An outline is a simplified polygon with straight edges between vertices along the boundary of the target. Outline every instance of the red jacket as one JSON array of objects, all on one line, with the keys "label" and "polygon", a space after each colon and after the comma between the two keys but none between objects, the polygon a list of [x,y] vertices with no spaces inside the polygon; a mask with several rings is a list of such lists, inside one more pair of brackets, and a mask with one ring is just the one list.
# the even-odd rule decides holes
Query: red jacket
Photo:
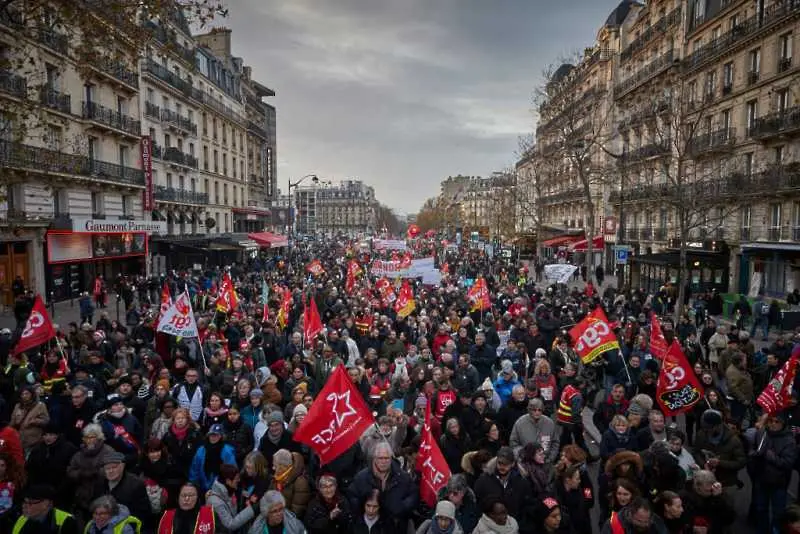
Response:
[{"label": "red jacket", "polygon": [[23,450],[18,431],[10,426],[5,426],[0,429],[0,453],[8,454],[12,458],[17,461],[20,466],[24,466],[25,462]]}]

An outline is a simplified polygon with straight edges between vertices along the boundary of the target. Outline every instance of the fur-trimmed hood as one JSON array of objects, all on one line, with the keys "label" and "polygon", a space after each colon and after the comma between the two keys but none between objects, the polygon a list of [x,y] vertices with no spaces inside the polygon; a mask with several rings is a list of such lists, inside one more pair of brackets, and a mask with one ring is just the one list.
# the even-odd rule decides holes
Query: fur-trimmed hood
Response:
[{"label": "fur-trimmed hood", "polygon": [[642,476],[644,466],[642,458],[637,452],[631,451],[621,451],[610,457],[607,462],[605,468],[605,473],[609,476],[613,476],[614,473],[619,466],[625,463],[630,463],[634,466],[637,476]]}]

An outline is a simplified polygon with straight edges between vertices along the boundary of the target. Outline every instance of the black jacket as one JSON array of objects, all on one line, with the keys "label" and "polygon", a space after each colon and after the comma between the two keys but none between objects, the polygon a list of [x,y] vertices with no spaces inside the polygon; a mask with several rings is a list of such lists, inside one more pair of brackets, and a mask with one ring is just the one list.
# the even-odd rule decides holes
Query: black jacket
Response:
[{"label": "black jacket", "polygon": [[309,504],[306,513],[304,522],[308,528],[309,534],[344,534],[348,532],[348,528],[353,519],[349,501],[342,495],[337,495],[337,506],[341,512],[334,520],[330,520],[330,510],[319,495],[316,495]]},{"label": "black jacket", "polygon": [[519,472],[516,468],[512,469],[506,485],[502,484],[496,475],[493,468],[490,469],[481,474],[475,484],[474,488],[479,508],[482,509],[490,501],[494,499],[500,500],[505,504],[509,514],[516,518],[520,518],[532,495],[532,491],[529,483]]},{"label": "black jacket", "polygon": [[93,499],[105,495],[110,495],[114,497],[118,503],[126,506],[132,515],[138,518],[146,525],[152,525],[153,520],[150,503],[144,482],[141,478],[126,472],[120,481],[113,489],[109,489],[109,483],[104,477],[95,485]]},{"label": "black jacket", "polygon": [[72,457],[77,451],[77,447],[60,435],[56,442],[51,445],[46,445],[43,440],[33,447],[26,462],[28,484],[44,484],[56,486],[57,492],[56,504],[61,505],[71,502],[71,497],[67,497],[68,492],[75,492],[68,487],[66,473],[67,468]]},{"label": "black jacket", "polygon": [[[756,484],[774,488],[785,488],[789,485],[794,465],[797,459],[797,446],[793,434],[787,427],[778,432],[761,431],[756,434],[754,441],[754,446],[748,457],[748,472]],[[759,446],[763,440],[763,445]]]},{"label": "black jacket", "polygon": [[[397,462],[393,461],[391,467],[391,472],[381,495],[381,514],[386,516],[392,525],[404,525],[419,502],[418,488],[407,474],[401,470]],[[381,489],[381,483],[374,475],[371,468],[367,467],[357,474],[347,489],[347,495],[352,510],[362,510],[362,504],[373,489]]]}]

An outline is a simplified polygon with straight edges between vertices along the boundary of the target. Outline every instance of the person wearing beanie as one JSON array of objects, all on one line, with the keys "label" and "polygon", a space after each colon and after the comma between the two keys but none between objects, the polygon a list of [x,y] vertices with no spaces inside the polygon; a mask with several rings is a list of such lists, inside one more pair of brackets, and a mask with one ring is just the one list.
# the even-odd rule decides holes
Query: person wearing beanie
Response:
[{"label": "person wearing beanie", "polygon": [[42,432],[42,428],[48,423],[50,418],[46,405],[40,401],[33,386],[26,385],[21,388],[19,396],[19,401],[16,405],[11,415],[10,425],[18,431],[23,448],[27,454],[35,444],[41,440]]},{"label": "person wearing beanie", "polygon": [[475,483],[474,490],[478,503],[485,503],[495,500],[503,502],[506,506],[509,514],[514,517],[521,517],[526,503],[531,493],[530,483],[523,477],[516,465],[516,458],[512,447],[502,447],[495,458],[486,467]]},{"label": "person wearing beanie", "polygon": [[701,415],[700,428],[697,433],[693,449],[696,463],[703,469],[711,470],[726,491],[735,491],[738,487],[738,473],[746,464],[747,459],[742,441],[726,425],[720,412],[716,410],[707,410]]},{"label": "person wearing beanie", "polygon": [[304,404],[299,404],[294,407],[292,415],[288,426],[289,430],[294,434],[299,427],[302,423],[308,413],[308,410]]},{"label": "person wearing beanie", "polygon": [[494,383],[494,389],[500,397],[503,404],[505,404],[511,397],[513,387],[520,384],[519,378],[514,370],[512,362],[509,360],[503,360],[501,363],[501,371]]},{"label": "person wearing beanie", "polygon": [[425,520],[416,531],[416,534],[464,534],[464,531],[456,518],[456,508],[454,504],[447,500],[440,500],[436,505],[433,518]]},{"label": "person wearing beanie", "polygon": [[258,449],[264,456],[270,462],[276,452],[281,449],[286,449],[292,452],[299,452],[299,448],[297,444],[293,439],[293,433],[286,428],[283,412],[276,410],[267,414],[265,418],[266,431],[261,437],[258,445]]}]

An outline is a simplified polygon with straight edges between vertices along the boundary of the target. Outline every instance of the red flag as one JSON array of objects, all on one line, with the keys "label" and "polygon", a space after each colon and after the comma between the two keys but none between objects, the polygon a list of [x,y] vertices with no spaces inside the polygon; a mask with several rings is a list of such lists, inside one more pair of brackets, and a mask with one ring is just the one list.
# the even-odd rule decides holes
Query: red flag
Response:
[{"label": "red flag", "polygon": [[412,290],[408,281],[409,280],[404,280],[394,305],[395,312],[399,318],[404,318],[411,314],[415,310],[416,305]]},{"label": "red flag", "polygon": [[232,311],[238,307],[239,301],[238,297],[234,289],[232,281],[229,274],[225,273],[223,276],[222,282],[219,289],[219,295],[216,302],[216,308],[219,312],[228,313]]},{"label": "red flag", "polygon": [[283,288],[282,293],[282,300],[278,311],[277,318],[278,326],[282,329],[287,327],[293,301],[291,291],[287,288]]},{"label": "red flag", "polygon": [[157,325],[162,315],[169,309],[172,304],[172,299],[170,291],[169,286],[165,280],[163,285],[160,300],[160,306],[158,314],[155,323],[154,327]]},{"label": "red flag", "polygon": [[797,371],[798,361],[800,354],[800,347],[793,350],[790,358],[775,375],[763,391],[758,397],[756,403],[760,406],[769,414],[774,414],[783,410],[788,407],[791,399],[791,392]]},{"label": "red flag", "polygon": [[419,226],[415,224],[410,224],[407,230],[407,234],[408,238],[412,239],[419,235],[420,231],[421,231]]},{"label": "red flag", "polygon": [[328,464],[358,442],[362,434],[371,426],[375,424],[375,420],[360,393],[347,375],[343,365],[339,365],[330,375],[324,387],[315,398],[308,413],[303,422],[294,434],[293,440],[307,445],[318,454],[322,465]]},{"label": "red flag", "polygon": [[379,293],[381,298],[381,302],[384,307],[389,307],[397,298],[391,283],[388,279],[384,277],[376,282],[375,286]]},{"label": "red flag", "polygon": [[355,286],[356,279],[362,272],[361,268],[356,260],[350,260],[347,265],[347,272],[345,289],[348,294],[352,294],[353,290]]},{"label": "red flag", "polygon": [[470,311],[473,312],[478,310],[482,311],[491,308],[491,301],[488,289],[484,277],[479,277],[468,291],[467,298],[471,304]]},{"label": "red flag", "polygon": [[19,354],[43,344],[57,335],[47,312],[46,307],[39,295],[36,295],[33,306],[25,327],[13,351],[14,354]]},{"label": "red flag", "polygon": [[313,297],[309,296],[309,303],[305,306],[303,315],[304,319],[304,325],[303,323],[305,342],[309,345],[323,329],[323,327],[316,303]]},{"label": "red flag", "polygon": [[412,258],[410,252],[406,252],[403,256],[399,261],[399,265],[398,270],[404,270],[409,269],[412,265]]},{"label": "red flag", "polygon": [[618,516],[617,512],[612,512],[610,520],[610,526],[611,534],[625,534],[625,530]]},{"label": "red flag", "polygon": [[660,323],[655,313],[652,313],[651,318],[650,347],[649,345],[650,354],[658,361],[661,362],[666,356],[668,348]]},{"label": "red flag", "polygon": [[313,259],[306,267],[307,272],[308,272],[314,276],[319,276],[325,272],[325,271],[321,263],[318,259]]},{"label": "red flag", "polygon": [[661,367],[657,383],[656,398],[665,415],[676,415],[692,409],[703,397],[703,389],[698,378],[689,364],[678,342],[673,341],[661,362]]},{"label": "red flag", "polygon": [[432,508],[436,505],[439,490],[447,483],[451,476],[450,470],[432,433],[430,424],[431,412],[431,402],[427,406],[424,425],[421,434],[421,440],[415,469],[421,473],[420,486],[420,497]]},{"label": "red flag", "polygon": [[611,329],[606,316],[602,309],[598,307],[569,331],[569,335],[574,341],[574,348],[584,364],[588,364],[605,352],[614,349],[619,349],[619,342],[615,334]]}]

